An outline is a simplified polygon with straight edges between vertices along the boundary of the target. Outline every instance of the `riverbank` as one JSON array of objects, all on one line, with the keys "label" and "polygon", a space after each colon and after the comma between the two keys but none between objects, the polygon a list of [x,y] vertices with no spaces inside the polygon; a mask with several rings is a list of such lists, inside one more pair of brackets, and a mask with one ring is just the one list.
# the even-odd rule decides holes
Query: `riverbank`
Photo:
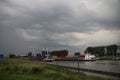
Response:
[{"label": "riverbank", "polygon": [[6,59],[4,60],[0,60],[0,80],[89,80],[87,79],[92,80],[111,80],[109,79],[105,79],[100,77],[92,76],[85,75],[84,73],[80,72],[79,74],[75,72],[71,71],[67,69],[61,68],[63,67],[58,67],[52,66],[42,63],[38,62],[34,62],[25,60],[17,59]]},{"label": "riverbank", "polygon": [[98,57],[97,60],[120,60],[120,55],[116,55],[118,56],[106,56]]}]

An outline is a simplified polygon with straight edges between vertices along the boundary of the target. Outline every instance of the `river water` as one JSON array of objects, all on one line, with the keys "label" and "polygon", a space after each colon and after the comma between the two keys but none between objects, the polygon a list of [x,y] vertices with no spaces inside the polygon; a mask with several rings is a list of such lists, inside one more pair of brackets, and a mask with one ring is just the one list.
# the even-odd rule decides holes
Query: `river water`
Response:
[{"label": "river water", "polygon": [[[79,61],[79,67],[82,68],[90,69],[104,71],[113,72],[120,73],[120,60],[113,61],[111,60],[98,60],[96,61]],[[76,61],[55,61],[53,62],[48,62],[46,63],[53,64],[66,66],[77,67],[78,67],[78,62]]]}]

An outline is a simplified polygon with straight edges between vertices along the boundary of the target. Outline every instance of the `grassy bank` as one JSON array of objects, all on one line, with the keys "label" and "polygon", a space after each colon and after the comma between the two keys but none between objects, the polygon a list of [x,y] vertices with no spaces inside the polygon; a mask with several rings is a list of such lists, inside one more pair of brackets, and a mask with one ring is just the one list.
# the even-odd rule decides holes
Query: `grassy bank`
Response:
[{"label": "grassy bank", "polygon": [[[79,73],[79,74],[75,72],[70,71],[70,70],[65,69],[61,67],[56,67],[45,64],[38,62],[33,62],[25,60],[17,59],[7,59],[3,60],[0,60],[0,80],[107,80],[99,77],[92,76],[88,76],[82,73]],[[111,79],[106,79],[109,80]]]},{"label": "grassy bank", "polygon": [[114,58],[119,59],[120,59],[120,55],[116,55],[118,56],[106,56],[98,57],[100,61],[101,60],[113,60]]}]

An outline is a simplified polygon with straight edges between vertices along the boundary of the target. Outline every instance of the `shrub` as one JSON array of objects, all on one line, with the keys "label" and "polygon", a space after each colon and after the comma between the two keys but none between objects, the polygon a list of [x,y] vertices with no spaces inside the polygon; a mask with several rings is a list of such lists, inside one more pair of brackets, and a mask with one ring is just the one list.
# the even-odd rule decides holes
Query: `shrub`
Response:
[{"label": "shrub", "polygon": [[32,73],[41,73],[42,71],[42,69],[38,67],[32,67]]},{"label": "shrub", "polygon": [[10,69],[9,65],[8,67],[7,65],[5,68],[6,71],[9,71]]},{"label": "shrub", "polygon": [[29,72],[31,70],[25,67],[23,69],[22,67],[22,72]]},{"label": "shrub", "polygon": [[14,66],[14,71],[15,71],[19,70],[18,66]]}]

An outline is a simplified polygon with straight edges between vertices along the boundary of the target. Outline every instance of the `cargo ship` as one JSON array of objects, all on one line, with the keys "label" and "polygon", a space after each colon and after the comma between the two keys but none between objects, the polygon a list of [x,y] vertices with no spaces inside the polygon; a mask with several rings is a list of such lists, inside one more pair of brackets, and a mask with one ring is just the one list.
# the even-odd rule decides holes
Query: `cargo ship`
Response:
[{"label": "cargo ship", "polygon": [[86,55],[82,55],[71,57],[59,58],[55,58],[56,61],[96,61],[96,56],[94,55],[88,54],[84,54]]}]

